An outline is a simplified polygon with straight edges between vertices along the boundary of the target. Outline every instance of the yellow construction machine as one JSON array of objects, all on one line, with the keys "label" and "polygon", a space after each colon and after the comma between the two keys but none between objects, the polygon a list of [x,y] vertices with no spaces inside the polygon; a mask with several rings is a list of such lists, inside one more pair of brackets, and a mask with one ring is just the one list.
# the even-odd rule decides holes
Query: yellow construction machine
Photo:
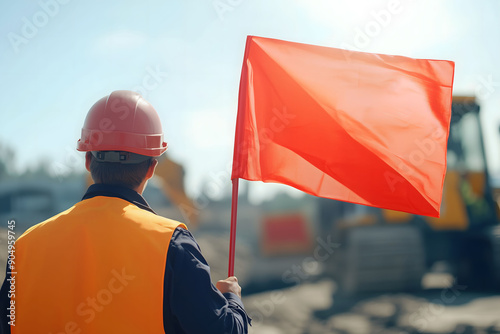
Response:
[{"label": "yellow construction machine", "polygon": [[474,97],[453,97],[452,111],[447,158],[447,173],[445,178],[440,219],[328,200],[321,200],[319,205],[321,225],[324,233],[330,234],[341,245],[328,265],[328,272],[335,277],[344,292],[351,293],[377,291],[400,291],[420,288],[423,275],[435,264],[440,262],[450,269],[452,274],[460,283],[469,287],[488,288],[500,286],[500,227],[498,217],[498,205],[494,198],[490,183],[480,120],[480,109]]}]

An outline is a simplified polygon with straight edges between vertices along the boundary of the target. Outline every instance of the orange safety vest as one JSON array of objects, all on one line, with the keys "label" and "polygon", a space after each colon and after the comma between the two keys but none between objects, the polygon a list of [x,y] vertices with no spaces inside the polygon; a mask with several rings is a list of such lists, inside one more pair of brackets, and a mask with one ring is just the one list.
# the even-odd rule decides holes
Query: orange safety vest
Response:
[{"label": "orange safety vest", "polygon": [[16,241],[15,280],[15,301],[15,326],[10,326],[13,334],[135,333],[164,333],[163,319],[164,277],[167,254],[173,231],[178,227],[187,228],[184,224],[158,216],[120,198],[97,196],[80,202],[68,210],[29,229]]}]

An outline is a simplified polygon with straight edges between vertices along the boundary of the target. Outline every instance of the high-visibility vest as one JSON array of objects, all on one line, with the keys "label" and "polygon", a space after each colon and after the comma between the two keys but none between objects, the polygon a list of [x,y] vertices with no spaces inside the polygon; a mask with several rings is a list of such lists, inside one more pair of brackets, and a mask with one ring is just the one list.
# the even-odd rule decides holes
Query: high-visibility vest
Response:
[{"label": "high-visibility vest", "polygon": [[15,276],[15,296],[10,300],[15,302],[15,326],[11,326],[12,334],[26,334],[41,333],[45,334],[108,333],[164,333],[163,319],[164,277],[168,248],[174,230],[178,227],[187,228],[184,224],[158,216],[119,198],[98,196],[80,202],[66,211],[29,229],[16,241]]}]

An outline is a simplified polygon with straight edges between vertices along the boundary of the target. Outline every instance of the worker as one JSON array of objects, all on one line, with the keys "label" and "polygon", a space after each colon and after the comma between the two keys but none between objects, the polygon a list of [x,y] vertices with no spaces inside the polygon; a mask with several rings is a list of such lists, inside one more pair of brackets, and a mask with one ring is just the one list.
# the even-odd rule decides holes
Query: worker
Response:
[{"label": "worker", "polygon": [[195,240],[184,224],[156,215],[142,196],[148,180],[153,176],[158,157],[166,151],[160,119],[153,106],[137,93],[130,91],[115,91],[95,103],[88,113],[76,150],[86,152],[85,165],[95,183],[89,187],[82,200],[69,209],[27,230],[15,243],[15,267],[7,268],[8,274],[1,290],[1,333],[50,333],[54,334],[103,333],[247,333],[250,320],[245,311],[241,299],[241,290],[236,277],[229,277],[212,285],[210,275],[210,269]]}]

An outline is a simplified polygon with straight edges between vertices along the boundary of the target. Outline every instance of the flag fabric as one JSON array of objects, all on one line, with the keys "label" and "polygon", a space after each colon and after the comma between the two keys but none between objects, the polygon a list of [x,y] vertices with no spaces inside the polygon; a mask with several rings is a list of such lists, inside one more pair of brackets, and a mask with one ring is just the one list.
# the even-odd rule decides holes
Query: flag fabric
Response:
[{"label": "flag fabric", "polygon": [[446,151],[450,122],[454,65],[453,61],[421,59],[344,50],[252,36],[248,35],[241,77],[233,163],[232,178],[286,184],[312,195],[355,203],[435,217],[439,215],[446,164]]}]

